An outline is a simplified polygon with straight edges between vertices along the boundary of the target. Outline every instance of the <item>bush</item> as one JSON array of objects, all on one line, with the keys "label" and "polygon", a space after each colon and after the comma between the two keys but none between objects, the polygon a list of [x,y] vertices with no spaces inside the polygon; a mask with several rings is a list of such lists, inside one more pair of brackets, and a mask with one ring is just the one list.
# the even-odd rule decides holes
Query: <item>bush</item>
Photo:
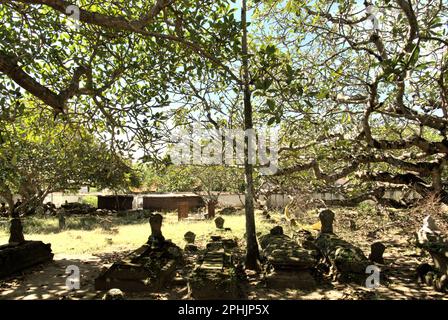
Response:
[{"label": "bush", "polygon": [[81,203],[90,205],[96,208],[97,208],[98,202],[98,200],[96,196],[83,196],[81,200]]}]

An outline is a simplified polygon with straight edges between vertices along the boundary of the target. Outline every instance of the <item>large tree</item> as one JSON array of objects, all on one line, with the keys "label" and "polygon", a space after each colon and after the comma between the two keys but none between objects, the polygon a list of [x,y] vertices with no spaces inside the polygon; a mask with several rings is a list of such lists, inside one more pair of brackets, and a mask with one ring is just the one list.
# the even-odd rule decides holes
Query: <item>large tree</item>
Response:
[{"label": "large tree", "polygon": [[361,3],[357,1],[264,1],[258,13],[265,21],[264,38],[272,41],[276,57],[281,63],[278,67],[265,69],[276,88],[271,96],[271,105],[282,106],[268,109],[267,113],[282,122],[285,146],[280,150],[283,169],[278,172],[277,183],[284,183],[285,177],[299,181],[309,180],[313,175],[315,187],[341,193],[347,200],[339,203],[353,204],[371,197],[388,204],[401,205],[384,199],[384,189],[390,187],[409,188],[424,197],[429,193],[438,194],[444,202],[448,202],[445,184],[446,171],[445,167],[448,154],[447,125],[448,70],[447,3],[442,1],[385,0]]},{"label": "large tree", "polygon": [[[36,108],[28,107],[23,112],[21,116],[13,119],[1,120],[0,138],[0,199],[8,203],[10,215],[17,219],[21,213],[25,213],[30,210],[34,211],[41,207],[45,198],[49,193],[79,190],[80,186],[91,186],[100,189],[126,190],[136,182],[136,176],[130,159],[126,159],[124,155],[112,150],[109,145],[99,142],[95,136],[78,125],[64,123],[60,120],[55,120],[47,113],[37,112]],[[21,199],[21,205],[17,207],[14,203],[14,195],[18,195]]]},{"label": "large tree", "polygon": [[[123,2],[101,1],[79,1],[77,8],[65,0],[0,0],[0,19],[2,23],[0,53],[0,73],[4,76],[0,90],[6,95],[9,105],[20,104],[20,95],[31,94],[53,109],[56,117],[60,114],[82,116],[84,123],[90,127],[106,126],[111,134],[107,137],[121,146],[125,145],[123,135],[131,136],[142,148],[148,146],[156,152],[164,130],[169,131],[176,122],[167,120],[167,109],[176,110],[168,116],[178,116],[177,106],[169,103],[173,96],[167,93],[192,83],[197,85],[205,74],[224,86],[232,85],[235,89],[234,101],[243,102],[239,95],[244,95],[244,107],[243,122],[245,130],[252,128],[251,93],[249,73],[249,57],[246,16],[246,1],[242,2],[242,21],[237,21],[234,8],[225,0],[162,0],[150,1],[136,0]],[[246,268],[256,268],[258,256],[253,205],[252,167],[246,158],[246,176],[247,184],[246,197],[247,251]],[[68,16],[77,18],[79,28],[72,28],[67,24]],[[208,120],[212,123],[208,105],[203,104]],[[118,128],[126,128],[124,132],[115,133]],[[180,92],[186,96],[192,92]]]}]

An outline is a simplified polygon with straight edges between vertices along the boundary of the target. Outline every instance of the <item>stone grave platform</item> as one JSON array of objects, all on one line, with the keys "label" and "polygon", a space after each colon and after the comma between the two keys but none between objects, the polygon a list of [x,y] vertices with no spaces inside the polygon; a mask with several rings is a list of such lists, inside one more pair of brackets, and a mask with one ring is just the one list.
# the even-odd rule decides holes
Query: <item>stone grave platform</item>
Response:
[{"label": "stone grave platform", "polygon": [[231,299],[239,299],[242,297],[238,284],[238,280],[232,254],[233,240],[229,239],[224,239],[220,236],[213,236],[212,241],[207,244],[205,253],[199,260],[197,266],[191,275],[188,282],[189,295],[194,299],[208,299],[212,300]]},{"label": "stone grave platform", "polygon": [[360,248],[340,238],[333,233],[334,212],[328,209],[324,209],[319,212],[319,217],[321,224],[321,231],[315,241],[315,244],[324,258],[325,263],[330,269],[330,276],[335,280],[339,280],[345,282],[349,282],[353,281],[362,284],[366,277],[366,268],[373,263],[366,257]]},{"label": "stone grave platform", "polygon": [[40,241],[26,241],[22,243],[12,243],[0,246],[0,278],[6,277],[15,273],[36,265],[47,262],[52,261],[53,257],[53,254],[51,250],[51,244],[46,244]]},{"label": "stone grave platform", "polygon": [[160,214],[156,214],[150,217],[151,233],[147,243],[133,252],[124,259],[115,263],[107,270],[102,273],[95,281],[95,288],[98,290],[108,290],[113,288],[117,288],[129,292],[156,292],[164,288],[173,278],[176,272],[177,267],[182,263],[182,253],[181,249],[171,242],[164,239],[161,231],[161,227],[163,218]]},{"label": "stone grave platform", "polygon": [[295,289],[312,289],[316,287],[316,282],[313,276],[313,272],[317,259],[314,252],[301,247],[292,239],[286,235],[284,235],[281,227],[277,226],[272,229],[270,234],[264,235],[259,238],[260,246],[262,250],[262,256],[266,259],[265,278],[267,286],[274,289],[284,289],[288,288]]},{"label": "stone grave platform", "polygon": [[95,280],[95,290],[108,290],[113,288],[117,288],[127,292],[140,292],[144,291],[151,292],[157,291],[164,288],[174,276],[181,259],[181,252],[179,248],[170,242],[166,242],[161,246],[153,249],[150,244],[146,244],[137,249],[124,259],[115,263]]}]

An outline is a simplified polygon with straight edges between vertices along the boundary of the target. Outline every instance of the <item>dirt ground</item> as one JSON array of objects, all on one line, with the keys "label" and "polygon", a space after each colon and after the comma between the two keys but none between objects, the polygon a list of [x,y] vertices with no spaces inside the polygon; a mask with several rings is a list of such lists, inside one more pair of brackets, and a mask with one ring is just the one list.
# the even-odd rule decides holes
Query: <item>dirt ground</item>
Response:
[{"label": "dirt ground", "polygon": [[[386,252],[385,257],[387,264],[381,269],[386,278],[383,285],[376,289],[368,289],[358,285],[341,284],[329,281],[321,282],[316,290],[309,291],[295,290],[275,290],[266,288],[260,276],[248,273],[248,281],[245,287],[248,299],[328,299],[332,300],[341,299],[448,299],[448,295],[436,292],[431,288],[416,283],[414,270],[422,259],[401,241],[391,238],[387,244],[395,245]],[[53,262],[34,267],[21,275],[0,282],[0,299],[26,300],[32,299],[101,299],[104,293],[94,289],[94,279],[100,273],[102,269],[110,266],[111,262],[130,252],[123,252],[119,254],[95,256],[91,255],[56,255]],[[188,299],[187,276],[189,271],[193,268],[195,256],[187,256],[187,265],[179,271],[178,275],[170,286],[163,292],[155,294],[126,294],[127,299]],[[81,276],[80,290],[70,292],[67,288],[65,283],[68,275],[64,272],[69,265],[75,265],[80,268]]]},{"label": "dirt ground", "polygon": [[[398,299],[441,299],[448,300],[448,294],[440,293],[425,285],[418,284],[416,280],[415,268],[421,263],[430,261],[428,255],[415,249],[411,240],[411,231],[404,233],[403,225],[399,223],[390,223],[391,217],[381,218],[381,222],[367,221],[357,217],[356,221],[364,221],[354,230],[347,227],[347,220],[351,219],[354,213],[341,214],[336,222],[336,234],[345,239],[361,247],[367,256],[371,243],[377,241],[383,242],[387,248],[384,255],[385,263],[381,268],[381,286],[375,289],[368,289],[364,286],[351,284],[343,284],[326,280],[320,280],[317,289],[309,291],[287,289],[283,290],[275,290],[267,288],[261,276],[254,274],[246,273],[247,279],[244,283],[243,288],[248,299],[297,299],[336,300],[340,299],[351,300]],[[105,292],[95,291],[94,286],[94,280],[102,270],[129,253],[132,248],[130,250],[111,253],[104,253],[96,255],[86,254],[69,255],[65,254],[56,254],[53,262],[38,266],[28,270],[22,274],[0,281],[0,299],[101,299]],[[162,292],[151,294],[126,294],[126,299],[188,299],[188,275],[193,268],[197,256],[189,253],[186,257],[186,264],[178,272],[172,283]],[[66,286],[67,275],[65,271],[70,264],[80,267],[81,279],[80,289],[75,291],[69,291]],[[284,228],[287,233],[289,228],[284,221],[278,221],[278,224],[285,223]]]}]

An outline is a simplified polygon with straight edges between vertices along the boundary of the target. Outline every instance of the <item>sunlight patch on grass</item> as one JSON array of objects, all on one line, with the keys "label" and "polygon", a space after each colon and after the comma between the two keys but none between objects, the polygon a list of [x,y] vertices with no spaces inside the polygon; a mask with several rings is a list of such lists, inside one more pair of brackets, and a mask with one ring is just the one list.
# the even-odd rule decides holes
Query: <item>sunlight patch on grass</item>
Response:
[{"label": "sunlight patch on grass", "polygon": [[[32,217],[24,219],[25,235],[26,240],[38,240],[52,244],[53,254],[88,254],[128,250],[134,250],[146,242],[150,234],[150,227],[147,219],[143,218],[131,220],[125,217],[111,217],[111,231],[105,230],[102,224],[105,218],[91,217],[69,217],[66,222],[69,229],[59,232],[57,218]],[[214,220],[188,221],[177,222],[177,213],[163,214],[164,218],[162,231],[166,239],[171,239],[174,243],[183,248],[185,244],[183,237],[188,230],[196,234],[197,245],[204,246],[210,235],[216,232]],[[225,227],[231,228],[231,232],[224,233],[223,235],[238,238],[242,246],[244,242],[245,224],[245,215],[224,215]],[[9,237],[7,228],[3,222],[3,226],[0,230],[0,243],[7,243]],[[266,233],[273,226],[257,220],[257,232]],[[88,223],[79,223],[83,219],[88,219]]]}]

